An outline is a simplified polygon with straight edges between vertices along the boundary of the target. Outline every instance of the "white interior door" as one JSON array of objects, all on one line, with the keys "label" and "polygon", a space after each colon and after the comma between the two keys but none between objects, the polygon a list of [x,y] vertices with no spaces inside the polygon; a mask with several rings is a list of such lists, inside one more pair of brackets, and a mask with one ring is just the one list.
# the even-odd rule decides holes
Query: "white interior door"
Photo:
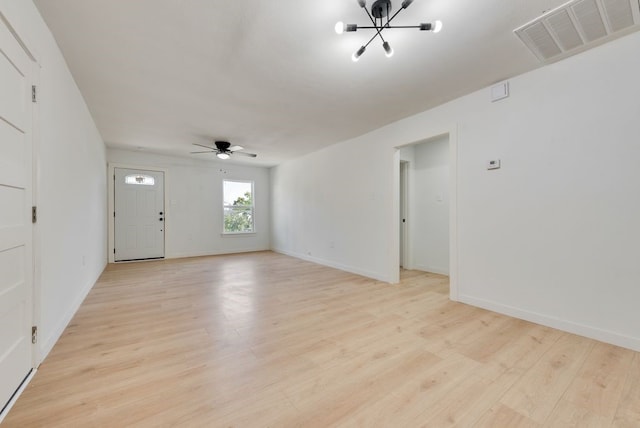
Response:
[{"label": "white interior door", "polygon": [[164,258],[164,232],[165,226],[164,191],[164,172],[130,169],[114,168],[114,206],[115,210],[114,227],[114,257],[115,261],[125,261]]},{"label": "white interior door", "polygon": [[33,276],[31,207],[32,203],[32,116],[31,92],[33,63],[3,21],[0,18],[0,409],[4,410],[11,398],[33,368],[33,347],[31,337],[33,318]]}]

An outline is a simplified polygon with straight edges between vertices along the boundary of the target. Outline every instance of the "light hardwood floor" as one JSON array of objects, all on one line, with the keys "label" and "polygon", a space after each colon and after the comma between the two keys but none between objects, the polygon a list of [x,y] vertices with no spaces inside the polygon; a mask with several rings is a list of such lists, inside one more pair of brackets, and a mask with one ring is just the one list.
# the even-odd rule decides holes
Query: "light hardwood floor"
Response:
[{"label": "light hardwood floor", "polygon": [[449,301],[447,277],[415,271],[404,271],[401,285],[391,285],[269,252],[198,258],[109,266],[3,424],[7,427],[155,427],[159,426],[212,427],[351,427],[471,427],[640,427],[640,354],[631,351]]}]

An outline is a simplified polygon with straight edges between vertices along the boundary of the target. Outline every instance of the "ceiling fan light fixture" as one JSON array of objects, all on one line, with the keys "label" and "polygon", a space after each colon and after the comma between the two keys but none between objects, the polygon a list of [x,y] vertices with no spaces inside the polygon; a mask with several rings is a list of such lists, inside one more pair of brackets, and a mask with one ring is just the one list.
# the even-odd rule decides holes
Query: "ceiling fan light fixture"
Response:
[{"label": "ceiling fan light fixture", "polygon": [[341,21],[340,21],[335,24],[335,32],[340,35],[341,34],[343,34],[345,30],[345,24]]},{"label": "ceiling fan light fixture", "polygon": [[232,155],[239,155],[253,158],[257,158],[257,154],[244,152],[244,148],[242,146],[236,145],[231,146],[231,143],[227,141],[223,141],[216,140],[214,143],[214,147],[197,143],[193,143],[193,145],[208,149],[205,151],[189,152],[195,154],[199,154],[212,153],[216,155],[216,157],[222,160],[230,159]]},{"label": "ceiling fan light fixture", "polygon": [[443,26],[443,25],[442,21],[438,20],[437,19],[434,23],[433,33],[438,33],[442,30]]},{"label": "ceiling fan light fixture", "polygon": [[402,3],[402,8],[404,9],[408,8],[413,1],[414,0],[404,0]]},{"label": "ceiling fan light fixture", "polygon": [[358,0],[358,5],[359,3],[360,7],[365,8],[366,6],[366,0]]}]

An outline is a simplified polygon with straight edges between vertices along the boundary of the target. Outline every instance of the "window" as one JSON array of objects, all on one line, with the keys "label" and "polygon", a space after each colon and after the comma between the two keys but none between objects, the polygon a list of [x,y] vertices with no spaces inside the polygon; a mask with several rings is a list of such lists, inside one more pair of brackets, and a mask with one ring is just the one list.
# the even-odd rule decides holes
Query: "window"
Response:
[{"label": "window", "polygon": [[223,199],[224,223],[223,232],[227,234],[250,233],[254,233],[254,221],[253,182],[249,181],[241,181],[223,180]]},{"label": "window", "polygon": [[151,176],[143,175],[127,175],[125,178],[125,183],[127,184],[140,185],[153,186],[155,183],[155,178]]}]

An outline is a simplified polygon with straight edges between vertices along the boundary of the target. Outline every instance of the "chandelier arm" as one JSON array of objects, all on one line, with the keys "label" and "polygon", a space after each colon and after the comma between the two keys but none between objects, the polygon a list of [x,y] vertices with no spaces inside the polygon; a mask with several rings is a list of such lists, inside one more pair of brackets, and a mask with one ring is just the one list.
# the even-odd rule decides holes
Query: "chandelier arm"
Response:
[{"label": "chandelier arm", "polygon": [[371,14],[368,9],[364,8],[365,11],[370,20],[374,25],[375,26],[377,26],[376,22]]},{"label": "chandelier arm", "polygon": [[401,8],[389,19],[388,18],[387,24],[382,27],[386,28],[390,28],[390,24],[401,11],[405,9]]},{"label": "chandelier arm", "polygon": [[370,39],[364,46],[365,50],[367,48],[376,37],[380,36],[384,44],[384,39],[381,34],[382,30],[388,27],[382,26],[378,27],[376,26],[374,27],[358,27],[361,28],[372,28],[377,30],[375,35],[373,35]]},{"label": "chandelier arm", "polygon": [[[370,28],[374,28],[378,30],[376,36],[374,36],[374,38],[379,35],[384,44],[385,41],[381,33],[382,26],[380,27],[377,26],[377,22],[373,17],[367,8],[365,7],[364,9],[372,23],[373,23],[374,27],[367,27]],[[366,46],[370,43],[372,42],[370,41],[368,42]],[[358,27],[361,28],[366,28],[364,27]]]},{"label": "chandelier arm", "polygon": [[387,3],[387,16],[386,14],[387,21],[386,26],[389,26],[390,20],[389,16],[390,12],[390,3]]},{"label": "chandelier arm", "polygon": [[374,29],[382,31],[384,29],[397,29],[416,28],[420,28],[420,26],[419,25],[409,26],[388,26],[386,25],[382,27],[364,26],[358,26],[358,30],[363,29]]},{"label": "chandelier arm", "polygon": [[384,19],[380,18],[380,24],[379,31],[377,32],[381,39],[383,43],[387,43],[382,35],[382,31],[384,27],[383,24],[383,20]]},{"label": "chandelier arm", "polygon": [[369,46],[374,39],[380,35],[380,31],[383,29],[381,28],[376,32],[378,33],[374,34],[364,46],[365,49]]}]

